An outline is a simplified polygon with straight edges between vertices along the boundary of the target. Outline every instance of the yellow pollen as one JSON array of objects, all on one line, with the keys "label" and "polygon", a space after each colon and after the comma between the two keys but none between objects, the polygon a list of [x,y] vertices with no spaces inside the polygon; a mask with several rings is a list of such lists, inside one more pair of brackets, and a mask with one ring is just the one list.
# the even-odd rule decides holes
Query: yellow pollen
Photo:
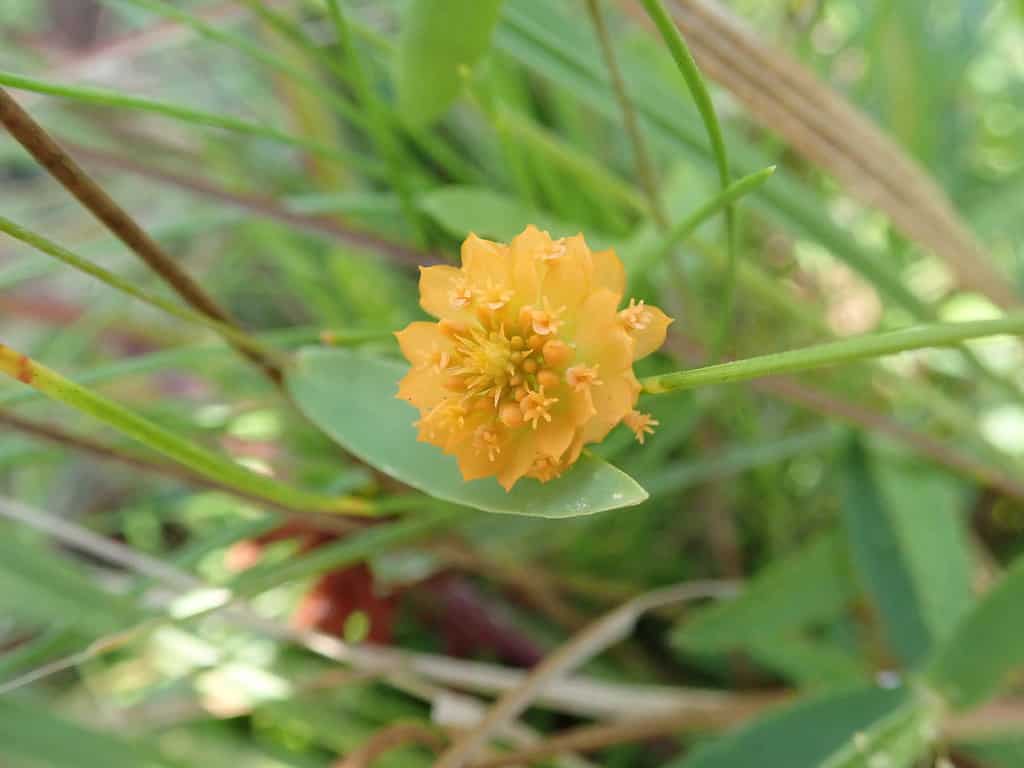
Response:
[{"label": "yellow pollen", "polygon": [[633,410],[624,417],[623,421],[633,432],[638,442],[642,445],[645,441],[646,435],[654,433],[654,427],[658,426],[660,422],[654,418],[649,414]]},{"label": "yellow pollen", "polygon": [[637,301],[631,297],[630,302],[628,307],[619,312],[619,317],[626,328],[632,331],[639,331],[646,330],[653,320],[653,315],[647,308],[643,300]]},{"label": "yellow pollen", "polygon": [[557,260],[564,256],[567,251],[564,238],[553,241],[551,247],[539,255],[540,260],[545,262]]},{"label": "yellow pollen", "polygon": [[455,309],[464,309],[472,303],[473,297],[473,292],[466,283],[465,281],[459,281],[454,287],[449,295],[450,304]]},{"label": "yellow pollen", "polygon": [[498,434],[494,429],[484,426],[480,426],[474,433],[474,445],[478,450],[487,452],[488,460],[494,462],[501,451],[501,447]]},{"label": "yellow pollen", "polygon": [[524,420],[531,423],[533,430],[537,428],[540,421],[550,422],[552,418],[550,411],[551,406],[558,402],[558,398],[550,398],[545,396],[544,387],[540,386],[537,390],[528,391],[520,403],[523,414]]},{"label": "yellow pollen", "polygon": [[566,381],[575,391],[580,392],[593,385],[596,386],[602,384],[598,377],[598,366],[577,365],[570,368],[566,371]]},{"label": "yellow pollen", "polygon": [[476,297],[481,306],[494,311],[501,309],[513,298],[515,292],[500,285],[496,285],[491,281],[486,289],[476,291]]}]

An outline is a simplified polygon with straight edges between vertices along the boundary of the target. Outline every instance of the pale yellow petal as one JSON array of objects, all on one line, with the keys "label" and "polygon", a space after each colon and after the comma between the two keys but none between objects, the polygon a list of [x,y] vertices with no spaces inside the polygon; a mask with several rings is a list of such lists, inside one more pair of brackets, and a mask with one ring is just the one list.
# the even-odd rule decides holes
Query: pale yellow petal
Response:
[{"label": "pale yellow petal", "polygon": [[520,430],[521,434],[506,447],[509,453],[505,464],[501,467],[497,477],[499,483],[504,487],[506,491],[510,491],[516,482],[524,476],[529,470],[537,456],[536,439],[532,430]]},{"label": "pale yellow petal", "polygon": [[625,291],[626,281],[624,266],[614,250],[610,250],[592,252],[593,274],[593,284],[595,288],[605,288],[611,291],[621,298]]},{"label": "pale yellow petal", "polygon": [[668,326],[674,321],[657,307],[648,305],[644,308],[650,316],[650,321],[643,329],[629,329],[629,335],[634,339],[634,348],[633,352],[634,360],[639,360],[656,351],[661,347],[665,340]]},{"label": "pale yellow petal", "polygon": [[404,330],[394,333],[402,353],[414,367],[421,367],[431,363],[436,352],[443,352],[451,349],[451,341],[441,333],[438,324],[426,321],[418,321],[409,324]]},{"label": "pale yellow petal", "polygon": [[447,317],[458,313],[462,308],[453,304],[459,284],[465,281],[462,271],[455,267],[444,265],[420,267],[420,279],[419,283],[420,299],[420,304],[427,313],[438,318]]},{"label": "pale yellow petal", "polygon": [[443,387],[443,376],[431,368],[417,368],[413,367],[400,382],[397,397],[408,402],[420,410],[431,409],[439,403],[449,394]]},{"label": "pale yellow petal", "polygon": [[555,458],[561,457],[572,441],[575,431],[574,426],[565,413],[556,415],[550,422],[544,422],[539,425],[536,431],[537,449],[539,453]]},{"label": "pale yellow petal", "polygon": [[549,301],[551,307],[556,310],[564,308],[569,314],[577,314],[580,306],[590,293],[593,268],[590,252],[581,235],[566,239],[563,253],[556,258],[539,262],[538,266],[542,276],[541,294]]},{"label": "pale yellow petal", "polygon": [[576,324],[575,338],[579,360],[590,365],[598,365],[598,379],[614,376],[632,367],[634,343],[618,319],[617,310],[619,296],[606,289],[601,289],[590,295],[580,309]]},{"label": "pale yellow petal", "polygon": [[634,374],[630,371],[625,374],[604,380],[601,386],[592,387],[592,395],[596,413],[584,427],[585,442],[600,442],[633,408],[639,397],[640,386]]},{"label": "pale yellow petal", "polygon": [[482,290],[494,286],[508,285],[511,281],[511,263],[507,246],[480,238],[474,234],[470,234],[464,242],[461,249],[462,271],[468,280],[471,287]]}]

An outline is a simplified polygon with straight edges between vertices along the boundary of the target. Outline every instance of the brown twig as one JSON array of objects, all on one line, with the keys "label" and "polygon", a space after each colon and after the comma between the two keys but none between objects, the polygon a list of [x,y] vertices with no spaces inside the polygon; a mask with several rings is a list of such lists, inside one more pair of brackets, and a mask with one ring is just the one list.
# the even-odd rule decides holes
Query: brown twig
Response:
[{"label": "brown twig", "polygon": [[502,768],[515,765],[528,765],[569,753],[587,753],[615,745],[640,741],[670,734],[724,730],[793,700],[791,693],[775,694],[749,694],[737,697],[728,708],[702,711],[689,708],[653,717],[633,718],[609,723],[583,726],[558,733],[533,747],[471,763],[471,768]]},{"label": "brown twig", "polygon": [[371,768],[378,758],[388,751],[411,744],[425,746],[435,753],[444,748],[445,739],[438,731],[420,723],[410,722],[391,725],[377,732],[361,747],[348,755],[341,761],[335,764],[335,768]]},{"label": "brown twig", "polygon": [[44,440],[87,455],[178,482],[191,487],[219,491],[274,510],[287,516],[315,521],[317,526],[339,533],[347,533],[361,526],[358,522],[331,515],[323,515],[286,506],[217,482],[195,472],[181,465],[165,462],[125,450],[96,440],[71,433],[57,427],[28,420],[7,411],[0,410],[0,425],[13,429],[37,439]]},{"label": "brown twig", "polygon": [[[0,87],[0,121],[17,141],[69,192],[173,289],[190,306],[209,317],[227,325],[238,327],[237,323],[143,230],[141,226],[98,185],[17,102],[6,90]],[[235,339],[227,339],[229,343],[259,367],[277,387],[282,387],[284,379],[282,370],[256,347],[244,345]]]},{"label": "brown twig", "polygon": [[[732,92],[763,125],[783,136],[802,155],[833,174],[864,202],[882,209],[903,233],[934,251],[951,267],[961,286],[981,292],[1003,307],[1021,303],[1010,281],[993,266],[967,224],[963,221],[941,188],[917,164],[865,116],[786,53],[761,43],[743,24],[720,5],[706,0],[685,0],[671,4],[676,20],[685,29],[695,57],[704,71]],[[626,4],[638,19],[646,20],[645,15],[633,0]]]},{"label": "brown twig", "polygon": [[734,595],[737,586],[730,582],[692,582],[660,589],[637,597],[609,613],[577,634],[568,642],[547,657],[524,678],[520,684],[503,695],[479,725],[458,739],[436,762],[435,768],[461,768],[473,759],[497,730],[517,718],[545,688],[631,633],[638,619],[646,612],[682,601]]}]

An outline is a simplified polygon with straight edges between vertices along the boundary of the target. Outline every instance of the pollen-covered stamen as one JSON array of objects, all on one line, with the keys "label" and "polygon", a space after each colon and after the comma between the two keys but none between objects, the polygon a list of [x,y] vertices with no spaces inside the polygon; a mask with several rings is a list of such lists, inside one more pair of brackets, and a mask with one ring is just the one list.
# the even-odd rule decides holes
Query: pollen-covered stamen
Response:
[{"label": "pollen-covered stamen", "polygon": [[501,451],[500,439],[498,434],[493,428],[485,426],[479,426],[474,433],[474,447],[479,451],[487,453],[489,461],[494,462]]},{"label": "pollen-covered stamen", "polygon": [[449,294],[449,299],[451,306],[455,309],[463,309],[467,307],[472,303],[474,295],[472,290],[469,286],[467,281],[463,279],[456,282]]},{"label": "pollen-covered stamen", "polygon": [[534,461],[528,473],[528,475],[544,482],[547,482],[560,476],[564,470],[564,466],[560,460],[551,456],[541,456]]},{"label": "pollen-covered stamen", "polygon": [[438,374],[443,373],[447,370],[451,363],[451,356],[449,351],[439,349],[435,346],[419,366],[421,368],[429,368]]},{"label": "pollen-covered stamen", "polygon": [[589,366],[580,364],[570,367],[566,372],[566,381],[573,390],[579,392],[584,390],[591,386],[598,386],[602,383],[598,377],[598,366]]},{"label": "pollen-covered stamen", "polygon": [[624,326],[631,331],[639,331],[646,330],[650,325],[653,320],[653,315],[645,305],[643,299],[638,302],[631,297],[629,306],[619,312],[619,317]]},{"label": "pollen-covered stamen", "polygon": [[542,309],[531,306],[523,307],[520,313],[520,323],[524,330],[529,329],[535,334],[541,337],[549,337],[555,335],[564,322],[559,316],[566,310],[565,306],[553,310],[545,296]]},{"label": "pollen-covered stamen", "polygon": [[654,433],[654,428],[661,423],[649,414],[633,410],[624,417],[623,421],[634,433],[636,440],[642,445],[645,441],[646,435]]},{"label": "pollen-covered stamen", "polygon": [[516,293],[502,285],[489,282],[487,287],[483,289],[478,289],[475,293],[475,297],[480,306],[492,311],[496,311],[506,306]]},{"label": "pollen-covered stamen", "polygon": [[413,425],[420,428],[429,439],[434,440],[450,433],[454,430],[461,429],[465,426],[465,418],[468,414],[467,409],[459,403],[450,401],[443,401]]},{"label": "pollen-covered stamen", "polygon": [[545,396],[545,387],[541,385],[535,390],[527,390],[526,394],[520,401],[520,406],[525,421],[530,423],[533,429],[537,428],[541,420],[549,422],[553,419],[550,411],[551,407],[558,402],[558,398]]},{"label": "pollen-covered stamen", "polygon": [[539,259],[545,262],[557,260],[565,256],[567,249],[564,238],[552,241],[551,248],[544,251],[539,254]]}]

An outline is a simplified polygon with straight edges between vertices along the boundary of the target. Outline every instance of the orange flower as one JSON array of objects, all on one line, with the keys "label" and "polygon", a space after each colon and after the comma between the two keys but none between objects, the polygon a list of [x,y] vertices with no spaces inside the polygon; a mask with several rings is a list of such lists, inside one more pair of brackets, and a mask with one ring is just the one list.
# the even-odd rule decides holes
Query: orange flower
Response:
[{"label": "orange flower", "polygon": [[462,267],[436,266],[421,269],[420,290],[422,307],[440,322],[414,322],[395,336],[412,367],[400,384],[398,395],[420,410],[419,438],[455,455],[465,481],[494,475],[507,491],[524,475],[545,482],[559,476],[578,459],[585,444],[599,442],[623,420],[642,441],[658,422],[633,410],[641,388],[633,372],[633,362],[655,351],[663,343],[670,320],[660,309],[635,300],[619,312],[625,286],[623,266],[613,251],[591,252],[581,235],[557,240],[531,226],[506,246],[470,235],[462,246]]}]

